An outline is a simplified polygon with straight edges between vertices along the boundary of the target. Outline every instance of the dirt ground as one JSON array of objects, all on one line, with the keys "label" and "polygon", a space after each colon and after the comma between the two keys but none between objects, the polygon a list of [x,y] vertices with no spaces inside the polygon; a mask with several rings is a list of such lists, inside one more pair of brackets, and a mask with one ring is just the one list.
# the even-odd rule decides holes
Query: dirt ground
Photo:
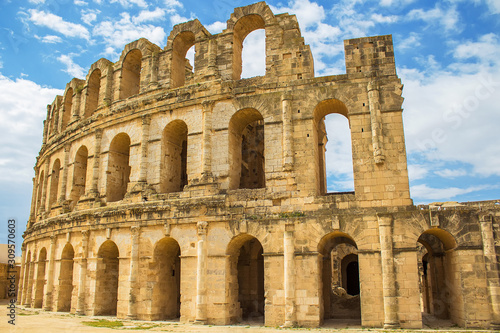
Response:
[{"label": "dirt ground", "polygon": [[[39,309],[30,309],[16,308],[15,326],[8,323],[8,318],[7,300],[0,300],[0,333],[20,332],[39,333],[57,333],[62,332],[81,333],[85,332],[108,333],[115,333],[129,330],[149,332],[190,332],[237,333],[260,332],[264,333],[321,332],[364,333],[390,332],[390,330],[378,330],[370,328],[363,328],[355,322],[348,322],[338,323],[334,321],[327,321],[325,327],[316,329],[304,328],[294,328],[264,327],[254,323],[248,322],[240,325],[222,326],[183,324],[173,321],[150,322],[144,321],[121,320],[111,317],[96,317],[78,316],[66,313],[45,312]],[[121,322],[123,326],[113,328],[88,326],[83,322],[91,322],[96,323],[100,320]],[[494,332],[481,330],[465,330],[447,327],[439,329],[440,332]],[[403,332],[436,332],[437,328],[429,329],[421,330],[392,330],[396,333]]]}]

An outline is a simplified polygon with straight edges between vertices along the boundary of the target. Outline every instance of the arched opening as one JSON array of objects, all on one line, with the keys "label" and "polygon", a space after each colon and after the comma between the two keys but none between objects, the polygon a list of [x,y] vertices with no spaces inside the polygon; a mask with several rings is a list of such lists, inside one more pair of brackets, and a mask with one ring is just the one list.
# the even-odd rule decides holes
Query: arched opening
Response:
[{"label": "arched opening", "polygon": [[257,29],[248,34],[243,43],[242,54],[242,70],[241,77],[242,79],[254,77],[259,76],[264,76],[266,73],[266,38],[264,29]]},{"label": "arched opening", "polygon": [[460,283],[457,279],[459,272],[456,262],[457,256],[454,249],[458,246],[453,236],[445,230],[437,228],[433,228],[426,231],[420,235],[417,245],[421,256],[419,264],[421,297],[423,314],[422,319],[424,324],[430,327],[447,326],[454,324],[458,324],[460,319],[463,315],[459,305],[463,302],[461,298]]},{"label": "arched opening", "polygon": [[122,65],[122,75],[120,89],[120,99],[124,99],[139,93],[140,89],[141,68],[142,64],[142,54],[140,50],[134,49],[126,55]]},{"label": "arched opening", "polygon": [[[316,168],[316,181],[318,194],[323,195],[329,192],[345,192],[354,188],[354,177],[352,159],[352,145],[350,135],[348,111],[344,103],[336,99],[329,99],[321,102],[315,107],[314,112],[315,139],[314,145]],[[334,134],[333,141],[330,136],[330,144],[327,135],[327,130]],[[327,178],[332,178],[332,184],[327,184]],[[330,153],[326,154],[328,148]]]},{"label": "arched opening", "polygon": [[74,251],[73,246],[68,242],[63,249],[61,257],[60,265],[59,284],[58,294],[57,311],[64,312],[69,312],[71,308],[71,303],[73,287],[73,279]]},{"label": "arched opening", "polygon": [[66,92],[65,96],[64,96],[62,120],[61,129],[64,130],[70,121],[71,117],[72,109],[73,93],[73,89],[69,88]]},{"label": "arched opening", "polygon": [[262,116],[256,109],[244,109],[235,113],[232,117],[229,124],[229,138],[230,180],[229,189],[243,188],[252,189],[265,187],[265,144],[264,121]]},{"label": "arched opening", "polygon": [[37,189],[37,196],[36,211],[39,212],[42,206],[42,195],[43,191],[44,175],[44,171],[42,171],[39,176],[38,178]]},{"label": "arched opening", "polygon": [[116,316],[117,312],[119,265],[119,249],[113,241],[107,240],[99,247],[96,269],[95,302],[94,315],[107,315]]},{"label": "arched opening", "polygon": [[34,302],[34,308],[42,308],[43,304],[43,298],[46,281],[45,276],[47,253],[46,248],[42,248],[39,253],[37,268],[36,284]]},{"label": "arched opening", "polygon": [[180,292],[181,270],[180,247],[176,240],[170,237],[165,237],[157,243],[154,250],[153,261],[150,267],[154,273],[153,277],[152,304],[152,308],[151,320],[164,320],[178,318],[180,317]]},{"label": "arched opening", "polygon": [[347,234],[340,232],[332,232],[323,237],[318,246],[318,251],[320,254],[321,280],[320,291],[320,317],[321,323],[331,323],[349,325],[361,325],[361,319],[360,285],[357,246],[354,240]]},{"label": "arched opening", "polygon": [[76,153],[74,162],[73,167],[73,176],[72,187],[70,197],[71,202],[70,207],[73,208],[77,203],[81,196],[85,194],[86,181],[87,173],[88,155],[88,151],[86,146],[81,146]]},{"label": "arched opening", "polygon": [[[172,58],[171,71],[171,82],[172,88],[174,88],[182,86],[193,77],[194,73],[194,60],[191,64],[186,56],[188,51],[194,46],[195,40],[195,36],[193,32],[189,31],[183,31],[176,36],[173,42]],[[194,52],[197,51],[193,48]]]},{"label": "arched opening", "polygon": [[227,254],[229,255],[229,279],[228,277],[229,308],[230,322],[235,323],[245,321],[260,323],[264,323],[264,308],[265,304],[264,283],[264,268],[263,247],[257,238],[247,234],[243,234],[234,238],[228,246]]},{"label": "arched opening", "polygon": [[50,183],[49,208],[50,207],[52,207],[57,201],[58,190],[59,184],[60,168],[61,168],[59,159],[55,159],[57,160],[54,162],[50,178],[51,178]]},{"label": "arched opening", "polygon": [[186,124],[180,120],[175,120],[171,122],[164,128],[162,138],[162,148],[160,172],[160,192],[165,193],[178,192],[183,190],[188,183],[187,170],[187,151],[188,129]]},{"label": "arched opening", "polygon": [[23,296],[22,305],[29,306],[31,302],[32,290],[33,277],[34,267],[32,260],[31,251],[29,251],[26,257],[25,270],[23,288]]},{"label": "arched opening", "polygon": [[253,31],[259,29],[265,29],[265,23],[263,19],[260,15],[255,14],[251,14],[243,17],[239,19],[236,23],[234,27],[233,34],[233,80],[238,80],[241,78],[242,70],[242,59],[243,43],[246,37]]},{"label": "arched opening", "polygon": [[123,132],[114,137],[110,145],[108,156],[107,183],[107,202],[112,202],[122,200],[127,192],[127,186],[129,182],[130,174],[131,169],[129,165],[130,144],[131,142],[129,136]]},{"label": "arched opening", "polygon": [[93,112],[97,109],[98,105],[100,88],[101,82],[101,72],[99,69],[95,69],[90,76],[88,81],[87,88],[87,97],[84,117],[86,118],[92,116]]}]

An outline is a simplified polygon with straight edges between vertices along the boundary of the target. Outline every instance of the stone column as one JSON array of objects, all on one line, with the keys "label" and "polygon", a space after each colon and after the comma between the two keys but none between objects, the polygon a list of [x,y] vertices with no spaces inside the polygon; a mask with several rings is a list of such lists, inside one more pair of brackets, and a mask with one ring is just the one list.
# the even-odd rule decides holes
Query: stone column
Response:
[{"label": "stone column", "polygon": [[81,231],[82,235],[82,255],[80,259],[80,266],[78,286],[78,297],[77,301],[76,314],[81,315],[85,315],[85,305],[86,285],[87,263],[88,247],[88,243],[90,231],[85,230]]},{"label": "stone column", "polygon": [[283,132],[282,136],[283,144],[283,167],[285,171],[290,171],[293,167],[293,135],[292,112],[292,99],[291,95],[286,94],[282,96],[282,110]]},{"label": "stone column", "polygon": [[102,129],[96,129],[95,133],[94,154],[93,159],[92,180],[90,192],[90,195],[94,197],[99,197],[99,191],[98,187],[99,179],[99,163],[101,146],[102,136]]},{"label": "stone column", "polygon": [[69,158],[70,144],[65,144],[64,149],[64,153],[63,172],[62,176],[60,189],[59,191],[60,195],[58,200],[59,204],[63,204],[66,200],[67,183],[69,164]]},{"label": "stone column", "polygon": [[295,265],[294,242],[294,236],[293,225],[287,225],[286,230],[284,234],[284,277],[285,309],[285,318],[284,327],[291,327],[295,326],[297,322],[296,319],[295,292],[295,276],[296,272]]},{"label": "stone column", "polygon": [[157,51],[153,51],[151,55],[151,70],[150,83],[157,83],[158,81],[158,53]]},{"label": "stone column", "polygon": [[139,182],[145,184],[147,183],[148,157],[147,158],[148,152],[148,147],[149,135],[150,123],[151,119],[149,115],[147,115],[142,117],[142,129],[141,146],[140,167],[139,178]]},{"label": "stone column", "polygon": [[381,254],[382,274],[384,309],[385,318],[384,319],[384,328],[395,328],[399,327],[399,323],[397,315],[398,308],[397,303],[394,264],[393,243],[392,226],[393,220],[392,215],[387,215],[377,214],[379,230]]},{"label": "stone column", "polygon": [[36,208],[37,199],[36,201],[37,191],[37,186],[38,172],[38,168],[35,167],[35,176],[33,179],[33,185],[32,196],[30,214],[27,228],[31,227],[31,224],[35,221],[36,217]]},{"label": "stone column", "polygon": [[78,92],[78,87],[76,87],[76,88],[74,91],[74,95],[72,103],[72,116],[71,123],[80,119],[80,110],[81,96],[81,92],[82,91]]},{"label": "stone column", "polygon": [[42,143],[42,147],[46,144],[48,137],[49,121],[48,121],[50,114],[50,110],[51,106],[49,105],[47,105],[47,109],[46,120],[43,121],[44,128],[43,133]]},{"label": "stone column", "polygon": [[54,265],[55,245],[57,237],[53,234],[50,238],[50,244],[48,258],[49,256],[48,263],[47,267],[46,267],[47,281],[43,297],[44,298],[43,303],[43,310],[50,311],[52,308],[52,299],[53,285]]},{"label": "stone column", "polygon": [[206,176],[210,175],[211,171],[211,156],[212,144],[211,140],[212,134],[212,118],[213,102],[205,102],[202,104],[203,108],[203,132],[202,136],[203,144],[203,148],[202,175]]},{"label": "stone column", "polygon": [[44,213],[46,209],[45,210],[46,202],[46,195],[47,189],[48,179],[50,164],[50,159],[46,157],[45,164],[45,171],[42,186],[42,193],[40,205],[39,209],[39,213]]},{"label": "stone column", "polygon": [[370,115],[372,135],[372,142],[374,159],[376,164],[380,164],[384,162],[385,158],[383,153],[382,140],[382,126],[381,109],[379,99],[379,89],[377,81],[371,81],[368,85],[368,94]]},{"label": "stone column", "polygon": [[490,328],[494,330],[500,330],[500,286],[499,265],[495,248],[495,242],[493,230],[493,219],[491,215],[486,215],[481,217],[480,222],[481,231],[483,243],[483,250],[485,262],[488,288],[490,299],[492,318],[491,326]]},{"label": "stone column", "polygon": [[132,319],[136,319],[137,317],[136,296],[136,292],[138,288],[138,284],[137,282],[138,278],[139,264],[139,251],[140,231],[140,227],[136,226],[131,227],[132,242],[130,262],[129,285],[129,294],[128,309],[127,318]]},{"label": "stone column", "polygon": [[206,324],[207,320],[207,315],[206,310],[207,306],[206,291],[206,264],[207,256],[205,243],[206,243],[207,226],[207,222],[198,222],[197,226],[198,232],[198,239],[197,258],[197,282],[196,286],[197,288],[196,305],[195,322],[201,324]]},{"label": "stone column", "polygon": [[26,247],[25,243],[22,243],[21,248],[22,254],[21,263],[21,267],[18,279],[18,290],[16,304],[21,305],[22,303],[22,298],[24,295],[23,290],[25,287],[24,283],[25,285],[26,264]]},{"label": "stone column", "polygon": [[113,86],[112,88],[113,82],[113,65],[108,65],[106,72],[105,83],[105,93],[104,97],[103,102],[106,107],[110,106],[112,101],[112,92]]}]

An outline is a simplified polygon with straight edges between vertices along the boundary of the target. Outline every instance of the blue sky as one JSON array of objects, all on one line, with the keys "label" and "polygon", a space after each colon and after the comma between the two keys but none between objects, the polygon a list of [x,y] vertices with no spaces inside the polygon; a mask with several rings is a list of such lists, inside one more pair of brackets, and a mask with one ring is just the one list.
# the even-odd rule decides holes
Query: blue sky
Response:
[{"label": "blue sky", "polygon": [[[376,35],[393,34],[397,71],[404,84],[404,120],[410,177],[411,195],[416,204],[440,201],[468,201],[500,199],[500,109],[495,98],[500,95],[500,0],[444,0],[438,1],[390,0],[315,1],[311,0],[267,1],[275,14],[286,12],[297,15],[305,41],[312,48],[317,76],[345,73],[343,47],[343,39]],[[163,48],[174,24],[197,18],[212,33],[221,32],[234,7],[248,5],[253,1],[134,0],[0,0],[0,219],[16,218],[18,222],[18,241],[25,227],[31,201],[33,168],[41,144],[42,122],[46,115],[46,107],[73,77],[84,78],[91,64],[103,57],[115,62],[126,44],[143,36]],[[352,190],[352,165],[347,125],[333,116],[326,119],[330,139],[327,154],[328,187],[332,190],[343,191]],[[263,33],[256,32],[246,37],[244,51],[244,72],[246,76],[260,75],[262,71]],[[6,242],[6,229],[0,231],[0,242]]]}]

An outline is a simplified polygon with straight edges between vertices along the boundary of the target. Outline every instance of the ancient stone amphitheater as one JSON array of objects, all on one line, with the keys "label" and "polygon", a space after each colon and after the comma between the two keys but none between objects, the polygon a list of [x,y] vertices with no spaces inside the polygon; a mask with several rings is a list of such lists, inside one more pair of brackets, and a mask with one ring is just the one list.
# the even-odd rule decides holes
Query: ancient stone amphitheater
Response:
[{"label": "ancient stone amphitheater", "polygon": [[[174,319],[221,325],[251,320],[274,326],[319,326],[328,320],[358,320],[365,327],[421,328],[423,320],[442,319],[462,327],[500,327],[500,292],[498,263],[500,210],[497,201],[443,206],[414,206],[410,197],[402,117],[402,84],[396,73],[391,35],[345,40],[346,74],[314,78],[312,53],[302,37],[296,17],[288,14],[275,15],[264,2],[235,9],[222,33],[212,35],[196,20],[174,26],[163,49],[142,38],[127,45],[116,64],[102,58],[92,65],[85,80],[73,79],[47,109],[42,148],[37,159],[30,216],[23,246],[21,281],[18,302],[24,306],[89,315],[107,315],[148,320]],[[354,193],[326,193],[324,116],[334,113],[345,116],[349,122],[353,155]],[[266,75],[241,80],[243,39],[255,29],[265,29]],[[186,51],[195,46],[194,65],[186,61]]]}]

